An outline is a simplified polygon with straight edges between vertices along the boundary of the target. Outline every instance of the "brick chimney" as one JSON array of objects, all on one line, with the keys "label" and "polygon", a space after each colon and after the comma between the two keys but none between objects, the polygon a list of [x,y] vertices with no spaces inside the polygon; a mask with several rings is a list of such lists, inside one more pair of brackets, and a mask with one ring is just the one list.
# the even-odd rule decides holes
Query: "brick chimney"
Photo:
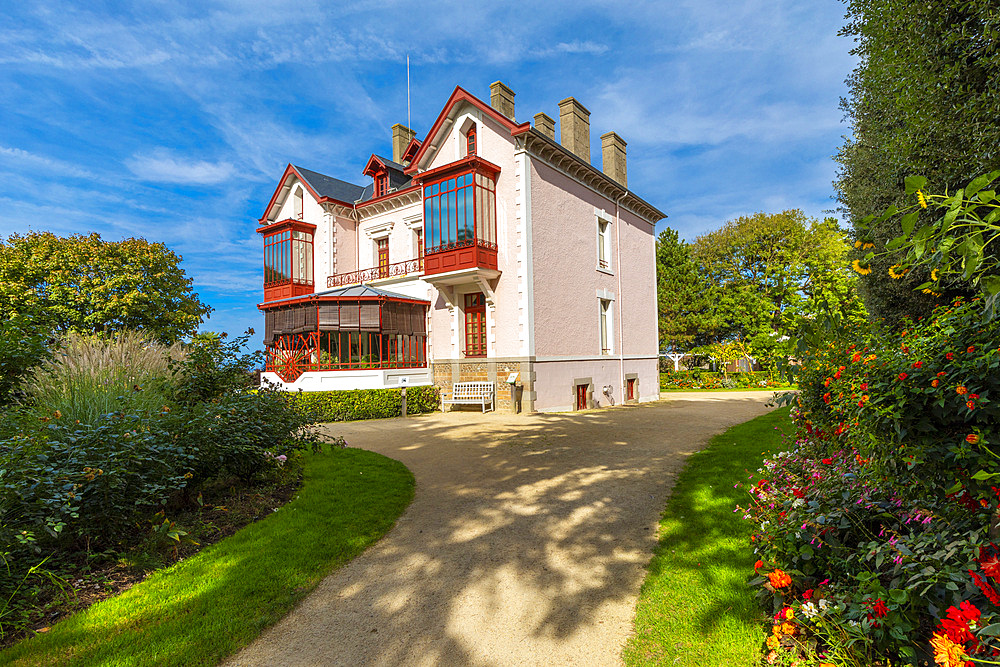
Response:
[{"label": "brick chimney", "polygon": [[585,161],[590,163],[590,127],[589,120],[590,112],[572,96],[559,102],[560,115],[561,143],[565,148]]},{"label": "brick chimney", "polygon": [[541,112],[534,115],[534,127],[539,131],[550,139],[555,140],[555,121],[545,113]]},{"label": "brick chimney", "polygon": [[626,142],[614,132],[609,132],[601,135],[602,149],[602,167],[604,174],[627,188]]},{"label": "brick chimney", "polygon": [[515,93],[508,87],[500,81],[496,81],[490,85],[491,98],[490,103],[491,107],[511,120],[515,120],[514,103]]},{"label": "brick chimney", "polygon": [[400,163],[406,148],[410,142],[415,136],[416,132],[400,123],[398,123],[392,126],[392,161]]}]

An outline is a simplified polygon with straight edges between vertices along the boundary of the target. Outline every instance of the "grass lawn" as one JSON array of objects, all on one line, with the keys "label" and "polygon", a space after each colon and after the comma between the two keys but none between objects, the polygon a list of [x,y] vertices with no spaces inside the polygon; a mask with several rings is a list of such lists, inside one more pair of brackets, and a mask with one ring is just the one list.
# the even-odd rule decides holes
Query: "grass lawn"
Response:
[{"label": "grass lawn", "polygon": [[624,649],[625,665],[658,665],[712,667],[756,665],[768,629],[747,582],[756,560],[749,543],[750,525],[732,510],[737,503],[746,503],[745,493],[732,485],[747,478],[746,469],[757,470],[765,455],[784,449],[783,439],[775,427],[792,432],[787,408],[780,408],[715,436],[706,449],[691,456],[672,492],[660,524],[660,541],[638,601],[634,635]]},{"label": "grass lawn", "polygon": [[327,453],[306,455],[304,483],[297,498],[267,518],[169,568],[156,573],[119,596],[99,603],[53,627],[50,631],[0,652],[0,664],[80,666],[115,665],[214,665],[247,644],[282,617],[334,569],[352,559],[387,532],[412,499],[414,487],[413,475],[399,462],[359,449],[336,449]]}]

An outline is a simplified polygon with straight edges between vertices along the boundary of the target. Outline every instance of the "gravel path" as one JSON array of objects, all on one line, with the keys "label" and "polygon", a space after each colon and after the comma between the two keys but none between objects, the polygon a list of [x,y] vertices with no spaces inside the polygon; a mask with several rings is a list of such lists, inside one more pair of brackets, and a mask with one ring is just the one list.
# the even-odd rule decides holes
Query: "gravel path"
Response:
[{"label": "gravel path", "polygon": [[399,419],[328,425],[328,433],[344,435],[349,445],[375,451],[404,462],[416,476],[416,498],[388,535],[351,563],[332,574],[290,614],[226,664],[231,665],[408,665],[619,665],[622,646],[629,635],[637,596],[655,545],[657,520],[684,459],[726,428],[766,412],[767,392],[723,392],[715,393],[668,393],[661,402],[576,413],[517,415],[460,411]]}]

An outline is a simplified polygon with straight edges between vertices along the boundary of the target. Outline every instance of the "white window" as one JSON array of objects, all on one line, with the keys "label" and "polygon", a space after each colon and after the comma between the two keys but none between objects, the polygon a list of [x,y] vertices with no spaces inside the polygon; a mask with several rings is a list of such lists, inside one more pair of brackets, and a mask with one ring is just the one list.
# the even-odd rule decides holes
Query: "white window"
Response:
[{"label": "white window", "polygon": [[597,221],[597,242],[598,258],[597,269],[605,271],[612,271],[611,260],[611,243],[610,232],[611,224],[609,219],[598,216]]},{"label": "white window", "polygon": [[294,213],[294,219],[299,220],[303,220],[303,191],[301,187],[297,187],[294,193],[293,199]]},{"label": "white window", "polygon": [[599,299],[599,327],[601,355],[609,355],[613,353],[612,345],[613,337],[613,326],[612,301],[607,299]]}]

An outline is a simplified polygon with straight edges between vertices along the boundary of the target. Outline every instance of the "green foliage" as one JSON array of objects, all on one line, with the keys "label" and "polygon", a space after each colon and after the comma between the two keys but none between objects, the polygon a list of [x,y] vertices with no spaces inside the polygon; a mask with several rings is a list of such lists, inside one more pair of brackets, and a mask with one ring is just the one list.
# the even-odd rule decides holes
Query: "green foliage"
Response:
[{"label": "green foliage", "polygon": [[660,390],[693,389],[753,389],[785,386],[773,374],[765,371],[753,372],[739,372],[728,374],[698,370],[689,371],[673,371],[660,373]]},{"label": "green foliage", "polygon": [[[999,170],[979,177],[953,194],[926,194],[921,190],[928,184],[925,177],[907,177],[906,182],[906,195],[913,195],[917,202],[902,210],[891,207],[876,218],[870,216],[862,222],[862,229],[878,228],[891,229],[887,221],[898,218],[901,233],[886,244],[886,252],[870,252],[862,260],[869,264],[879,257],[891,255],[899,258],[899,263],[889,270],[889,276],[905,281],[907,285],[937,299],[972,288],[984,296],[987,320],[997,316],[997,301],[1000,296],[1000,262],[993,247],[1000,236],[1000,202],[991,186],[997,184],[1000,174]],[[929,278],[924,283],[907,275],[911,273]]]},{"label": "green foliage", "polygon": [[75,331],[83,334],[106,333],[134,330],[162,343],[172,344],[195,332],[203,317],[212,310],[191,291],[192,283],[179,266],[181,258],[162,245],[132,238],[117,242],[105,241],[97,234],[60,237],[48,232],[30,232],[26,234],[15,234],[0,243],[0,321],[19,314],[38,313],[55,332]]},{"label": "green foliage", "polygon": [[715,307],[720,325],[709,337],[713,342],[741,340],[762,364],[772,366],[789,352],[788,336],[796,334],[800,321],[813,317],[822,308],[832,308],[853,320],[864,319],[864,312],[854,290],[855,278],[848,269],[846,259],[849,249],[845,236],[832,220],[817,221],[809,219],[798,209],[770,215],[759,213],[727,222],[721,229],[698,238],[692,246],[692,256],[702,266],[706,282],[715,286]]},{"label": "green foliage", "polygon": [[[391,418],[401,416],[401,389],[368,389],[366,390],[351,390],[312,392],[301,392],[297,394],[295,400],[298,405],[311,414],[316,421],[325,422]],[[433,412],[439,408],[440,402],[439,389],[434,386],[415,386],[407,388],[407,414],[413,414]]]},{"label": "green foliage", "polygon": [[78,420],[85,423],[95,423],[102,416],[117,412],[139,414],[160,412],[170,399],[171,388],[166,381],[171,360],[178,361],[185,356],[179,343],[169,347],[148,340],[142,334],[126,331],[107,337],[87,336],[70,332],[63,337],[49,360],[36,369],[25,386],[27,397],[37,408],[42,418],[58,414],[70,421]]},{"label": "green foliage", "polygon": [[[959,3],[910,0],[846,0],[848,23],[841,33],[855,39],[854,53],[861,60],[848,82],[851,90],[844,107],[854,130],[836,156],[842,168],[837,185],[839,197],[861,239],[861,221],[894,205],[902,209],[907,203],[904,178],[913,173],[926,175],[932,191],[955,190],[970,183],[977,174],[1000,168],[1000,125],[995,121],[1000,113],[1000,52],[995,48],[1000,19],[994,0],[965,0]],[[895,323],[906,317],[914,318],[928,314],[935,304],[934,296],[912,291],[912,284],[879,279],[902,258],[894,254],[877,257],[872,264],[872,274],[861,281],[866,304],[871,315]],[[879,246],[898,235],[898,227],[887,222],[863,230]],[[925,272],[912,276],[915,285],[928,279]]]},{"label": "green foliage", "polygon": [[[949,609],[969,602],[981,611],[980,629],[1000,619],[1000,605],[989,601],[993,589],[980,586],[969,572],[995,587],[1000,571],[987,565],[996,553],[998,502],[1000,406],[993,401],[1000,390],[1000,321],[983,322],[983,302],[956,302],[899,331],[874,324],[869,331],[828,326],[823,343],[816,341],[801,358],[797,420],[801,430],[795,450],[766,462],[751,490],[752,502],[746,516],[759,526],[754,542],[766,572],[779,568],[791,576],[792,586],[777,588],[762,576],[753,582],[774,612],[790,605],[820,647],[853,664],[871,664],[878,658],[914,664],[927,656],[930,636]],[[975,631],[984,648],[994,648],[995,639]],[[874,612],[878,599],[886,606]],[[826,611],[815,606],[825,599]],[[811,601],[802,595],[812,588]]]},{"label": "green foliage", "polygon": [[203,332],[195,335],[185,347],[185,353],[183,357],[173,359],[169,367],[175,387],[175,400],[185,404],[190,404],[217,399],[229,393],[249,390],[256,385],[252,369],[263,360],[262,352],[243,352],[254,331],[250,328],[245,334],[229,341],[225,333]]},{"label": "green foliage", "polygon": [[659,235],[656,242],[657,290],[659,320],[659,338],[661,350],[682,352],[707,341],[706,337],[721,326],[720,314],[711,307],[717,297],[713,285],[704,279],[691,255],[690,246],[679,239],[676,231],[667,227]]},{"label": "green foliage", "polygon": [[48,360],[51,354],[48,344],[48,332],[39,322],[37,317],[18,314],[5,321],[0,321],[0,407],[9,405],[24,398],[23,385],[30,376],[33,369]]}]

